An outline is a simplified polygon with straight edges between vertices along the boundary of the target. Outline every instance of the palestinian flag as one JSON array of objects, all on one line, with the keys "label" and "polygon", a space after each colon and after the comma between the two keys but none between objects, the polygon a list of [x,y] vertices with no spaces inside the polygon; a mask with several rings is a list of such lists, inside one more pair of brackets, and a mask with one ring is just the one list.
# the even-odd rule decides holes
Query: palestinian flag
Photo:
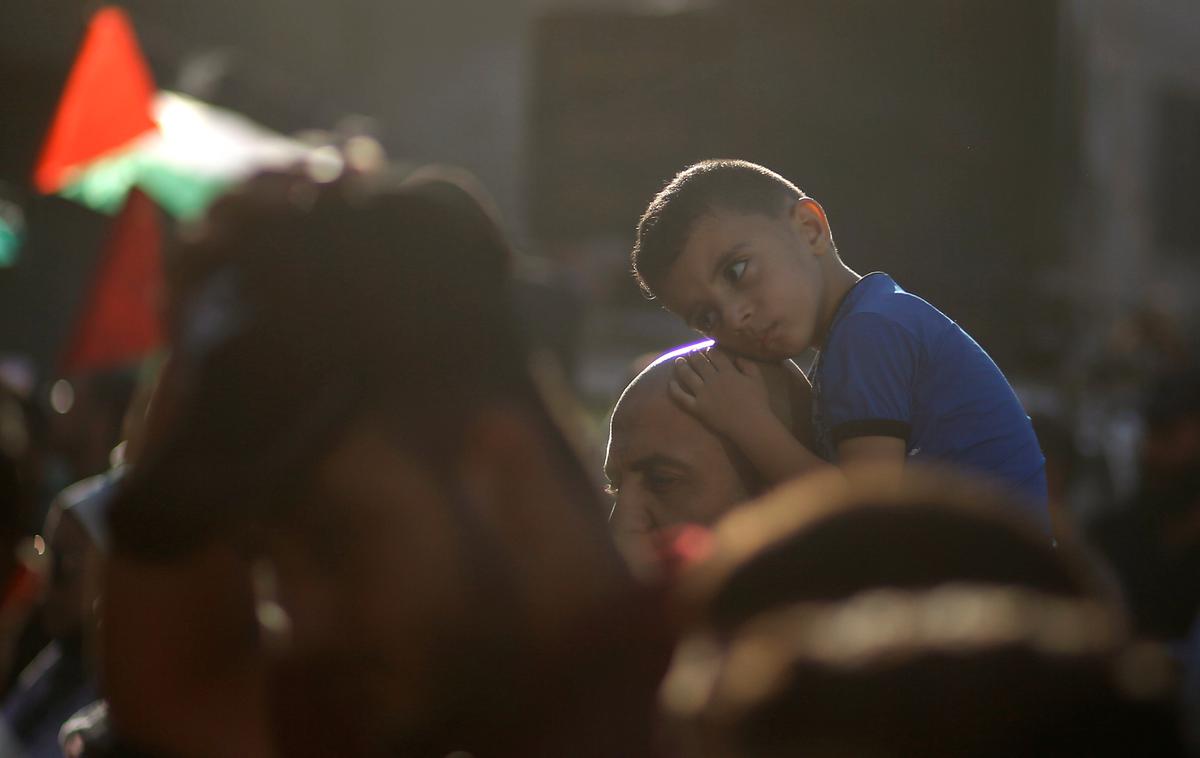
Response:
[{"label": "palestinian flag", "polygon": [[244,117],[176,93],[156,90],[127,15],[118,8],[106,7],[94,15],[68,80],[34,176],[36,186],[42,193],[57,193],[103,213],[113,214],[121,209],[130,190],[137,187],[176,219],[198,216],[221,191],[257,170],[294,164],[310,154],[311,148],[260,127]]},{"label": "palestinian flag", "polygon": [[264,129],[243,116],[176,93],[161,90],[153,98],[152,113],[157,129],[138,138],[116,153],[95,161],[77,173],[72,182],[58,191],[62,195],[103,213],[113,213],[121,208],[128,192],[135,187],[143,191],[171,216],[182,220],[199,216],[216,197],[230,186],[260,170],[290,166],[304,160],[312,152],[308,146]]},{"label": "palestinian flag", "polygon": [[100,158],[116,153],[140,137],[158,128],[151,115],[155,87],[127,16],[119,8],[108,7],[98,10],[89,24],[80,51],[72,68],[34,175],[34,184],[44,194],[62,191],[78,178],[82,170]]},{"label": "palestinian flag", "polygon": [[[181,220],[199,215],[227,187],[257,170],[293,164],[313,155],[310,147],[263,129],[242,116],[175,93],[156,90],[126,13],[108,6],[93,16],[69,77],[35,172],[34,184],[44,194],[56,193],[115,217],[94,269],[58,366],[62,376],[78,375],[134,362],[160,348],[163,338],[158,309],[163,287],[161,254],[164,236],[162,211]],[[6,227],[0,224],[0,263],[4,253]]]},{"label": "palestinian flag", "polygon": [[134,363],[160,348],[164,341],[160,316],[163,285],[162,259],[163,233],[159,208],[141,191],[135,189],[129,192],[123,207],[113,222],[101,251],[60,361],[59,372],[61,376],[74,376]]},{"label": "palestinian flag", "polygon": [[16,261],[18,252],[23,242],[24,227],[23,214],[18,206],[0,197],[0,267],[11,266]]}]

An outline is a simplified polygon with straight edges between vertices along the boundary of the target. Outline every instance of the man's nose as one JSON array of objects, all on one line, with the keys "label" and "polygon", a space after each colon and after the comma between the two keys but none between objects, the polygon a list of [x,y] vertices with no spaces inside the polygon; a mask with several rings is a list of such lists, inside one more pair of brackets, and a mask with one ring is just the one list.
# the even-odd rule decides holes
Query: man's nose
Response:
[{"label": "man's nose", "polygon": [[643,521],[644,517],[646,504],[637,487],[627,486],[619,490],[614,499],[614,514],[620,512],[626,521]]}]

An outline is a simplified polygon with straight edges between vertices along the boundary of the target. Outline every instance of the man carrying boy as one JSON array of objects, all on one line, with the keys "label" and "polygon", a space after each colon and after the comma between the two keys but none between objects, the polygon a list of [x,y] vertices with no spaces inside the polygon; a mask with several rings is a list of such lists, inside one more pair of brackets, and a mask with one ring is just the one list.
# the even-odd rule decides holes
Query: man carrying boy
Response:
[{"label": "man carrying boy", "polygon": [[756,164],[734,159],[701,162],[679,173],[653,200],[639,222],[632,262],[642,290],[733,354],[763,361],[780,361],[816,347],[820,353],[813,375],[813,422],[820,457],[806,450],[768,410],[754,364],[713,351],[677,359],[670,392],[678,404],[735,444],[767,480],[775,482],[833,463],[847,469],[863,463],[900,466],[906,461],[941,461],[997,479],[1025,497],[1030,515],[1048,530],[1044,458],[1029,420],[1000,369],[964,330],[927,302],[904,291],[884,272],[860,276],[841,261],[823,208],[786,179]]}]

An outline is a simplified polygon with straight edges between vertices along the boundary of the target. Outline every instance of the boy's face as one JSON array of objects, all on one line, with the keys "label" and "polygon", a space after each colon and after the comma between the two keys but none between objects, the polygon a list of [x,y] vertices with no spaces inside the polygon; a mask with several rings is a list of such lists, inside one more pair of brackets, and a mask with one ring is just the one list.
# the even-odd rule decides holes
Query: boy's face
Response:
[{"label": "boy's face", "polygon": [[826,294],[822,267],[824,223],[820,213],[803,200],[775,218],[763,214],[714,209],[695,222],[683,250],[669,270],[659,294],[666,308],[682,317],[693,329],[712,338],[728,350],[757,359],[774,361],[799,355],[815,341]]}]

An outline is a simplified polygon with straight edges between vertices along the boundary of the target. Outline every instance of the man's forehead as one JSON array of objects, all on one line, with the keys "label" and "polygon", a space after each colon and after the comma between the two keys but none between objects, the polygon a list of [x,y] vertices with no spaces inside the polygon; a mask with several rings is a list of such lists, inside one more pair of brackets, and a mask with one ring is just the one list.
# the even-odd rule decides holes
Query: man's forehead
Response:
[{"label": "man's forehead", "polygon": [[667,393],[672,370],[670,359],[664,360],[660,357],[646,369],[641,372],[624,390],[614,410],[611,424],[614,435],[618,429],[624,430],[635,424],[638,424],[647,411],[653,412],[662,401],[671,402]]},{"label": "man's forehead", "polygon": [[[610,437],[610,456],[617,454],[629,459],[640,458],[656,454],[679,458],[708,443],[713,434],[675,404],[668,394],[667,386],[673,369],[669,363],[655,369],[654,374],[646,377],[626,393],[614,413]],[[714,436],[711,444],[718,444]]]}]

